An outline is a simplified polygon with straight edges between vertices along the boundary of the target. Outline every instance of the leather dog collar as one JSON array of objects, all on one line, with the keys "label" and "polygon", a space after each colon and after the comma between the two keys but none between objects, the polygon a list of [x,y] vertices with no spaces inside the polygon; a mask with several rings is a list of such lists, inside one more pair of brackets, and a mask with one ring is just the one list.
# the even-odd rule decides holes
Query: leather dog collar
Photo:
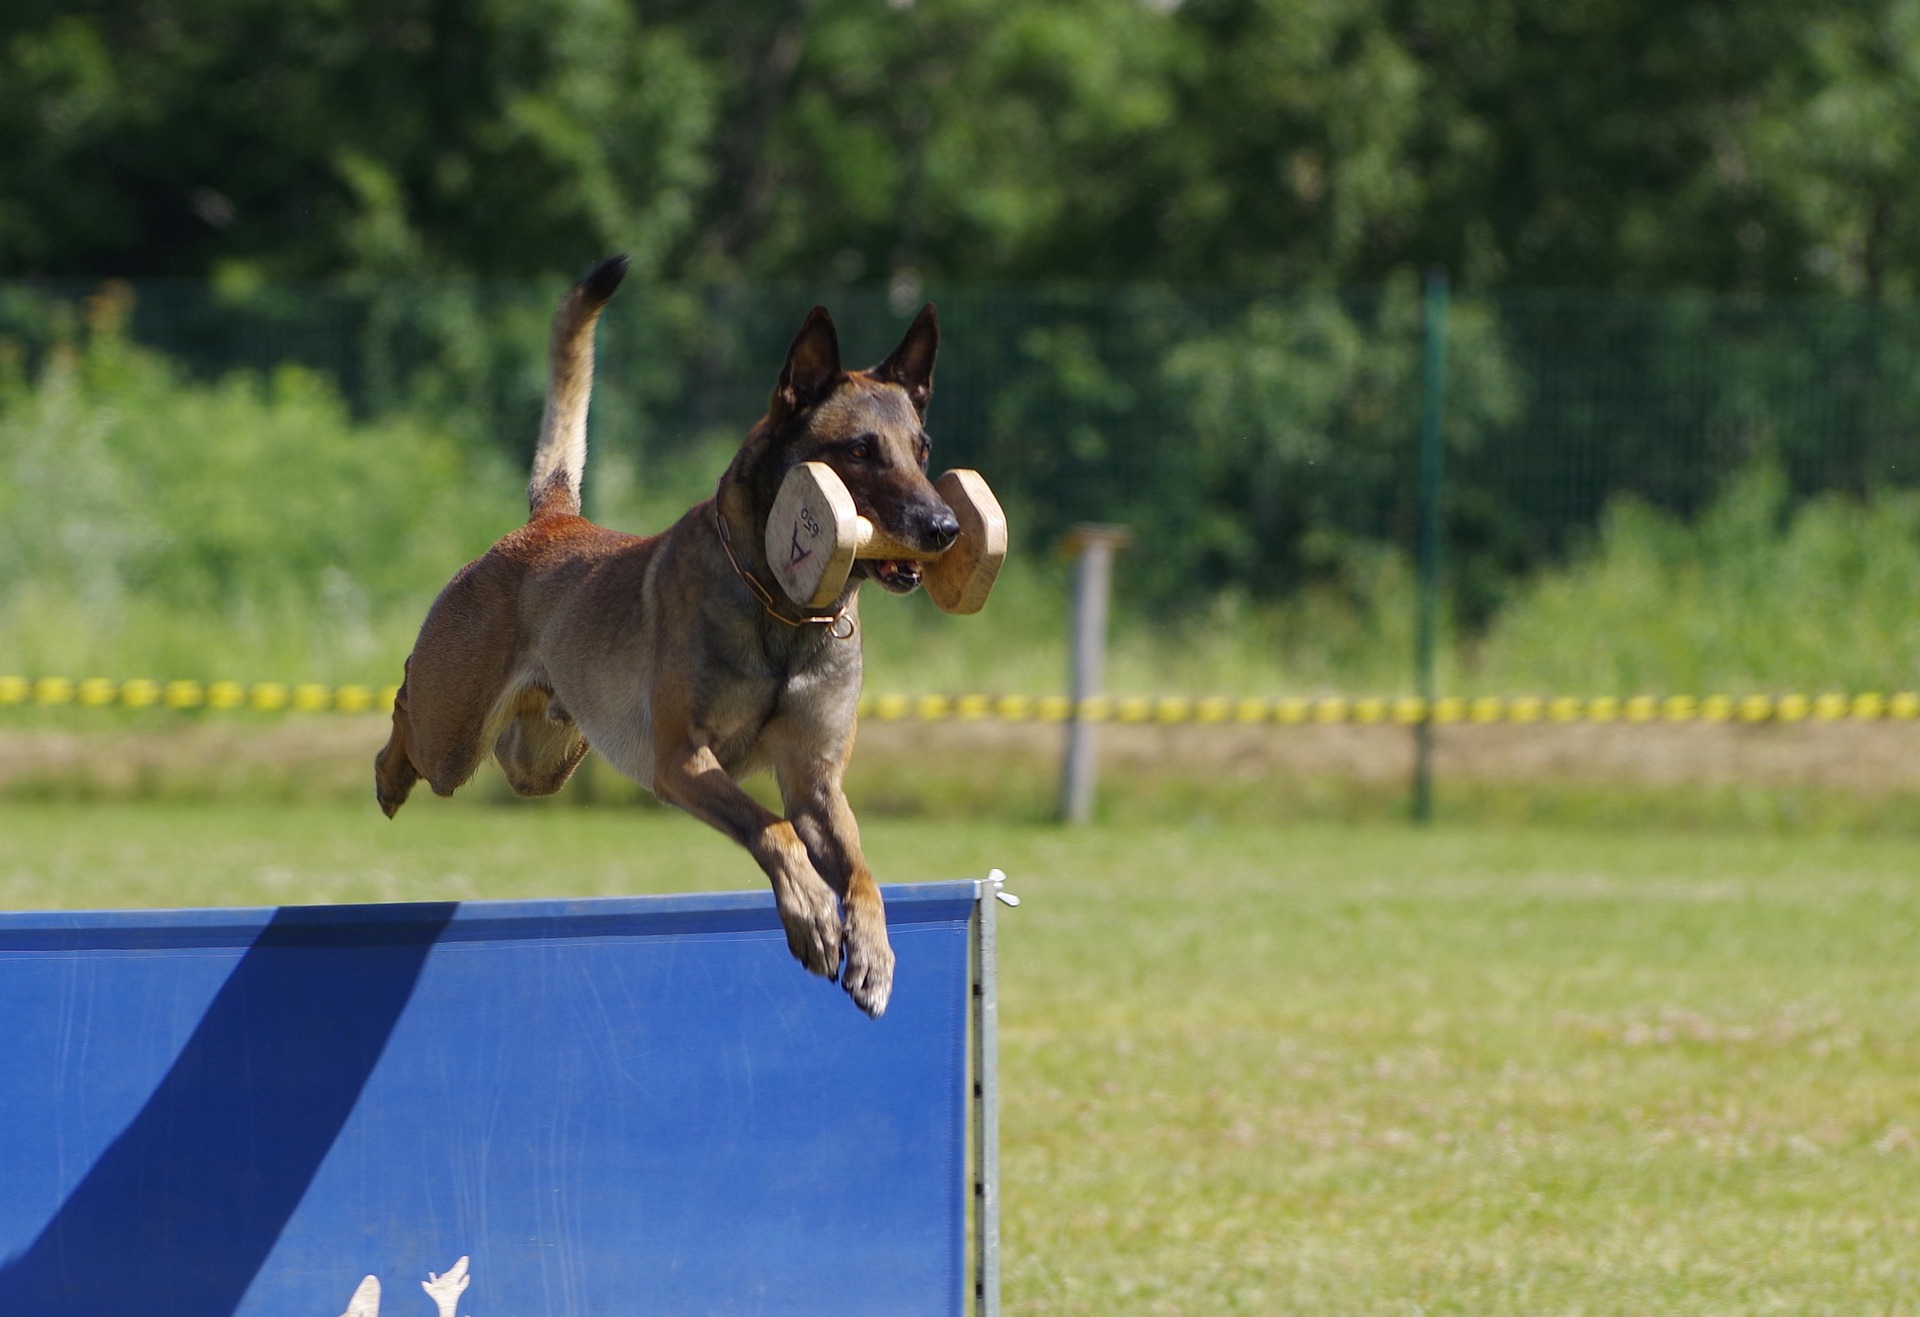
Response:
[{"label": "leather dog collar", "polygon": [[720,499],[717,492],[713,504],[715,523],[723,550],[734,572],[747,586],[769,615],[784,624],[796,628],[811,625],[825,625],[831,637],[842,640],[852,638],[857,625],[848,612],[848,605],[844,604],[832,614],[821,616],[805,614],[796,619],[787,616],[778,609],[776,600],[764,584],[740,565],[732,549],[730,531],[720,507]]}]

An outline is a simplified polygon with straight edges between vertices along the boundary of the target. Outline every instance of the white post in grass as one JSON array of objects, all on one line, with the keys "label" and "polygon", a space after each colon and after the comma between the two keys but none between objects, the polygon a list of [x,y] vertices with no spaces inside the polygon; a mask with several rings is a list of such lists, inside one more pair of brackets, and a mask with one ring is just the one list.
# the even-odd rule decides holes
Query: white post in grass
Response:
[{"label": "white post in grass", "polygon": [[1084,702],[1098,695],[1103,682],[1113,555],[1128,544],[1132,536],[1125,527],[1091,524],[1076,527],[1065,542],[1066,551],[1076,555],[1073,593],[1070,688],[1072,709],[1069,715],[1061,792],[1061,816],[1069,824],[1083,824],[1091,819],[1096,775],[1094,723],[1082,713]]}]

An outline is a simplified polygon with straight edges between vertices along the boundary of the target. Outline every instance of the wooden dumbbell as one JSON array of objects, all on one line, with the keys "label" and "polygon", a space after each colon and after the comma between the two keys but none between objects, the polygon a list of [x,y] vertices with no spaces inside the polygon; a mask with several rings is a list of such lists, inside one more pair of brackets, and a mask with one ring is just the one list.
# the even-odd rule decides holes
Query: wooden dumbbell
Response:
[{"label": "wooden dumbbell", "polygon": [[844,587],[856,559],[904,559],[927,563],[922,582],[937,606],[947,613],[970,614],[982,609],[1007,552],[1006,518],[986,482],[974,470],[956,469],[944,473],[934,486],[961,526],[956,541],[944,551],[928,552],[893,541],[857,512],[852,496],[836,473],[824,463],[806,462],[793,468],[784,479],[768,519],[765,545],[767,561],[789,597],[805,608],[820,608],[832,602]]}]

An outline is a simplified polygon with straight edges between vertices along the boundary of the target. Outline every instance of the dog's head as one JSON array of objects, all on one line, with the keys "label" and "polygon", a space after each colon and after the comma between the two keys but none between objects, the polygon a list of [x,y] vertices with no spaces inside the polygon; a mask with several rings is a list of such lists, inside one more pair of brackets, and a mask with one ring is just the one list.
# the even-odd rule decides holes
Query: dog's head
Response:
[{"label": "dog's head", "polygon": [[[843,369],[835,327],[824,307],[813,308],[793,342],[764,419],[741,453],[753,491],[757,520],[763,521],[785,474],[800,462],[823,461],[842,479],[860,514],[891,539],[930,552],[945,549],[959,534],[958,520],[926,476],[931,444],[924,426],[938,344],[938,318],[930,302],[920,311],[896,349],[882,362],[866,371]],[[921,583],[921,564],[913,560],[857,560],[854,575],[870,577],[892,592],[907,593]]]}]

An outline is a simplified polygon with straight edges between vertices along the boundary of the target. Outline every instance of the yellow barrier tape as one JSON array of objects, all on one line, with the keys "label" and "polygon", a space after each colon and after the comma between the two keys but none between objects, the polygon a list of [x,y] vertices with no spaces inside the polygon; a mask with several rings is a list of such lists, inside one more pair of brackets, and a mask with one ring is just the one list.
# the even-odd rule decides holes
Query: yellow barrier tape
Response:
[{"label": "yellow barrier tape", "polygon": [[[881,721],[1107,721],[1135,724],[1386,724],[1611,723],[1906,721],[1920,720],[1920,691],[1847,693],[1829,691],[1816,694],[1594,697],[1555,696],[1467,697],[1277,697],[1096,696],[1075,704],[1067,695],[864,694],[859,703],[860,716]],[[347,684],[214,681],[44,677],[34,679],[0,673],[0,706],[59,706],[278,711],[390,712],[398,687]]]}]

